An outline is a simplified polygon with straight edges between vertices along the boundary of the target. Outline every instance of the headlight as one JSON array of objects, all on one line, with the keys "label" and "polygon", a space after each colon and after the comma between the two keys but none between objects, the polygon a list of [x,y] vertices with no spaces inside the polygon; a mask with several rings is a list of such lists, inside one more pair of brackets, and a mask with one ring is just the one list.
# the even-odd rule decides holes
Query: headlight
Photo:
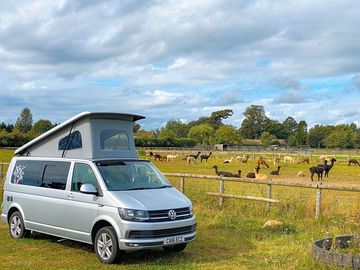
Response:
[{"label": "headlight", "polygon": [[190,213],[190,215],[193,216],[194,215],[193,211],[193,207],[191,203],[189,207]]},{"label": "headlight", "polygon": [[118,210],[120,217],[124,220],[131,221],[135,221],[140,222],[149,220],[149,215],[147,211],[141,210],[128,209],[122,208],[118,208]]}]

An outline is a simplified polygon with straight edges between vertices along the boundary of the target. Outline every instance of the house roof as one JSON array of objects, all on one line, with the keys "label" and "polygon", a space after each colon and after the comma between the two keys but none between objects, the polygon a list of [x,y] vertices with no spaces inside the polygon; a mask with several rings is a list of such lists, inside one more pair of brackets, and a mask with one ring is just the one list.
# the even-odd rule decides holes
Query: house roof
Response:
[{"label": "house roof", "polygon": [[82,112],[67,120],[39,136],[17,149],[15,150],[15,154],[20,154],[26,151],[30,147],[37,143],[41,142],[47,138],[51,135],[64,128],[71,125],[76,122],[84,118],[95,119],[109,119],[122,120],[132,122],[146,118],[143,116],[138,115],[121,113],[99,112]]}]

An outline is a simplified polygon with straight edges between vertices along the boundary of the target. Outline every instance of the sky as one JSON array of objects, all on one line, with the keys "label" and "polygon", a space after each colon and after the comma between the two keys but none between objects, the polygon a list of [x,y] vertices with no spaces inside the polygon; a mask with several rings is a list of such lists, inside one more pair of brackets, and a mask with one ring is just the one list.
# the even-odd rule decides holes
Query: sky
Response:
[{"label": "sky", "polygon": [[288,116],[294,117],[297,121],[306,120],[309,126],[320,124],[360,123],[360,4],[358,0],[305,0],[301,1],[295,0],[175,0],[91,1],[80,0],[22,1],[0,1],[0,122],[14,123],[23,107],[30,107],[34,120],[47,119],[59,123],[82,111],[106,111],[132,113],[143,115],[147,118],[139,122],[144,129],[153,129],[163,127],[168,120],[175,119],[187,122],[223,109],[232,109],[234,113],[227,123],[240,127],[245,108],[253,104],[263,105],[269,117],[282,121]]}]

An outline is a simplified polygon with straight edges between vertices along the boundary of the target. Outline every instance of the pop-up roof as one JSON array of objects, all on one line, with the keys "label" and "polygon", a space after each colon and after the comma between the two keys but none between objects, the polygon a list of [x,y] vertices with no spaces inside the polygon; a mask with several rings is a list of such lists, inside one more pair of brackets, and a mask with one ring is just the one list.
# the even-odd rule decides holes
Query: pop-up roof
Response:
[{"label": "pop-up roof", "polygon": [[113,158],[133,158],[137,157],[133,135],[133,122],[145,118],[145,117],[137,115],[117,113],[99,113],[83,112],[69,119],[29,142],[16,150],[15,154],[26,156],[43,157],[64,157],[90,159]]}]

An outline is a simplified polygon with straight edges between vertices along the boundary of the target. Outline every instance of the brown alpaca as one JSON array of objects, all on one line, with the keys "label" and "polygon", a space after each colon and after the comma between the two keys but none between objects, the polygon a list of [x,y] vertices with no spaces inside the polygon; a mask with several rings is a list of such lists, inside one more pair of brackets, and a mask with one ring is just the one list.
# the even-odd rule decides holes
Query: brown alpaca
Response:
[{"label": "brown alpaca", "polygon": [[162,162],[163,158],[160,154],[155,154],[152,152],[150,152],[150,157],[153,157],[156,162],[157,158],[160,162],[161,160]]},{"label": "brown alpaca", "polygon": [[264,157],[259,157],[259,159],[257,161],[257,166],[260,167],[260,165],[267,166],[265,167],[269,168],[269,166],[266,162]]},{"label": "brown alpaca", "polygon": [[306,164],[304,163],[309,164],[309,158],[304,158],[300,160],[296,163],[301,164]]},{"label": "brown alpaca", "polygon": [[360,164],[358,160],[354,159],[350,159],[348,162],[348,166],[350,166],[352,164],[356,165],[354,166],[359,165],[360,167]]},{"label": "brown alpaca", "polygon": [[243,157],[241,161],[243,162],[241,163],[247,163],[249,158],[248,154],[247,156]]}]

